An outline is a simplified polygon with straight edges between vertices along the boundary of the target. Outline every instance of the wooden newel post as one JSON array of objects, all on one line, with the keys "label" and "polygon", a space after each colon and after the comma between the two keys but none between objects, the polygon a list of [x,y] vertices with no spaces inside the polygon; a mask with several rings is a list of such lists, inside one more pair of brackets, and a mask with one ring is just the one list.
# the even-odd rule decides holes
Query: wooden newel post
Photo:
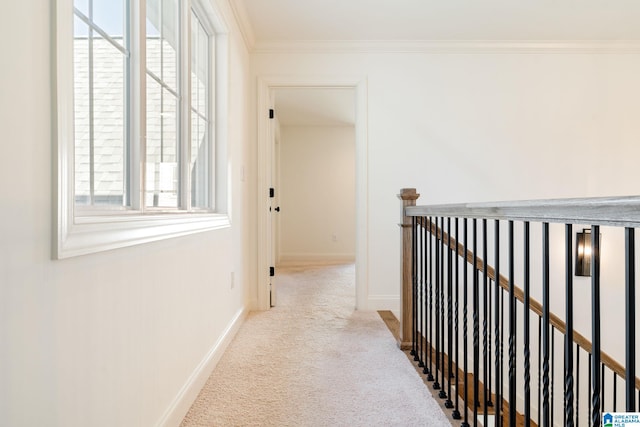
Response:
[{"label": "wooden newel post", "polygon": [[413,322],[412,279],[413,274],[412,267],[412,248],[413,244],[412,223],[412,218],[405,215],[405,208],[408,206],[416,206],[416,200],[421,196],[417,193],[415,188],[405,188],[400,191],[399,197],[402,201],[402,215],[403,221],[400,225],[402,229],[402,259],[401,263],[402,267],[401,295],[400,318],[399,345],[402,350],[408,350],[412,348]]}]

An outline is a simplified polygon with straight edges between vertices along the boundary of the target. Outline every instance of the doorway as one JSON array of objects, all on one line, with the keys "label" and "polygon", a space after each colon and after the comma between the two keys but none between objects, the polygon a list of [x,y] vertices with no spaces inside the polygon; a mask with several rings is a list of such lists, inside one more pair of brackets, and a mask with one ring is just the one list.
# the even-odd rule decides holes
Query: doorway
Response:
[{"label": "doorway", "polygon": [[[292,262],[291,253],[286,252],[287,245],[292,243],[281,240],[277,248],[275,238],[281,233],[277,228],[277,216],[272,215],[275,204],[279,207],[281,200],[270,198],[271,188],[281,178],[275,172],[278,168],[276,161],[279,147],[275,147],[276,138],[281,142],[277,145],[285,144],[281,124],[277,131],[272,110],[284,109],[284,120],[288,121],[286,109],[290,106],[292,97],[301,100],[302,104],[292,108],[294,114],[304,113],[309,107],[308,98],[303,95],[313,93],[320,96],[340,95],[351,98],[351,124],[341,121],[342,127],[351,128],[355,141],[352,166],[355,163],[354,184],[354,198],[355,226],[351,231],[354,236],[352,249],[341,253],[344,258],[355,255],[356,273],[356,309],[367,309],[367,291],[367,190],[366,80],[349,78],[320,80],[300,78],[283,77],[281,78],[258,79],[258,110],[265,114],[259,114],[258,127],[258,171],[259,175],[258,214],[258,276],[257,303],[258,309],[268,309],[271,304],[272,280],[267,273],[271,273],[278,254]],[[339,246],[341,238],[348,239],[348,232],[328,231],[330,227],[323,230],[325,241],[319,243],[326,243],[327,233],[330,245]],[[341,258],[337,251],[327,257]],[[274,292],[277,293],[276,284],[277,274],[273,282]],[[331,114],[325,110],[319,114],[326,116]],[[316,210],[321,212],[324,206],[316,206]],[[316,138],[322,137],[316,133]]]},{"label": "doorway", "polygon": [[281,210],[275,217],[275,267],[297,264],[313,264],[355,262],[355,90],[351,88],[280,88],[274,90],[274,101],[276,122],[275,143],[275,173],[276,203]]}]

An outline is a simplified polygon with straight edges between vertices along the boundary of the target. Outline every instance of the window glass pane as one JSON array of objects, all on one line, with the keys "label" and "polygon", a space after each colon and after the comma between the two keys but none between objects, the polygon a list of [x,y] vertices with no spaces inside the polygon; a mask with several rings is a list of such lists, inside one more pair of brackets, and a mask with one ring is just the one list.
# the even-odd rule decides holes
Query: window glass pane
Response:
[{"label": "window glass pane", "polygon": [[[90,140],[89,77],[89,42],[87,37],[88,27],[78,18],[74,16],[74,34],[76,34],[74,41],[74,141],[75,173],[75,197],[76,203],[86,205],[91,203],[90,154]],[[76,36],[82,34],[86,36]]]},{"label": "window glass pane", "polygon": [[146,4],[147,22],[146,36],[147,38],[147,68],[172,89],[177,92],[178,83],[178,68],[179,28],[178,21],[179,17],[178,0],[148,0]]},{"label": "window glass pane", "polygon": [[210,175],[209,170],[210,148],[209,139],[207,133],[207,124],[205,120],[195,113],[193,113],[191,136],[191,155],[190,170],[192,187],[191,190],[191,199],[192,207],[197,208],[206,208],[210,206],[209,199],[209,179]]},{"label": "window glass pane", "polygon": [[191,206],[195,208],[206,208],[211,206],[209,198],[211,149],[208,129],[209,125],[209,119],[207,90],[209,86],[209,37],[196,15],[192,12],[191,35],[190,39],[191,47],[191,136],[190,159]]},{"label": "window glass pane", "polygon": [[178,128],[177,124],[178,100],[175,96],[150,76],[147,76],[147,106],[146,110],[147,120],[146,155],[145,200],[147,207],[178,207],[178,181],[179,173],[178,163],[179,159],[178,148]]},{"label": "window glass pane", "polygon": [[127,204],[127,175],[125,170],[127,145],[126,128],[126,107],[127,99],[125,91],[127,75],[125,56],[110,42],[102,37],[78,18],[74,16],[74,170],[75,202],[81,205],[113,205],[122,206]]},{"label": "window glass pane", "polygon": [[125,56],[104,38],[93,39],[93,146],[94,204],[123,204],[126,184],[124,164],[125,165]]},{"label": "window glass pane", "polygon": [[206,32],[199,22],[198,29],[198,74],[199,78],[198,93],[198,108],[201,113],[207,114],[207,89],[209,85],[209,56],[208,52],[209,44],[209,39]]},{"label": "window glass pane", "polygon": [[74,7],[78,9],[80,12],[86,16],[89,16],[89,0],[74,0]]},{"label": "window glass pane", "polygon": [[92,12],[93,16],[93,22],[111,37],[121,42],[124,36],[125,8],[126,0],[91,0],[93,8]]}]

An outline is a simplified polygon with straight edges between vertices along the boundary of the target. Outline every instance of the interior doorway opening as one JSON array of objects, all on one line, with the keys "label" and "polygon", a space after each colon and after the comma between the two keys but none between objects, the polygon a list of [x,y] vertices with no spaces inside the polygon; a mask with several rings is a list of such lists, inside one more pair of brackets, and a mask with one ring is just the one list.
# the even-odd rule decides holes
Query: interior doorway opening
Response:
[{"label": "interior doorway opening", "polygon": [[356,220],[355,211],[356,200],[355,171],[355,88],[276,88],[274,92],[275,122],[275,185],[278,190],[276,204],[281,209],[275,218],[275,267],[305,264],[355,263]]},{"label": "interior doorway opening", "polygon": [[[351,130],[355,135],[354,162],[355,199],[355,227],[350,229],[355,235],[355,272],[356,280],[355,303],[356,309],[368,309],[367,280],[367,128],[366,120],[367,90],[367,79],[356,79],[352,77],[319,79],[314,78],[282,76],[280,77],[258,78],[258,173],[259,179],[258,206],[262,208],[258,213],[258,275],[256,308],[265,310],[278,298],[272,298],[272,293],[277,294],[277,274],[271,277],[278,257],[286,259],[286,243],[281,240],[276,247],[276,237],[280,232],[276,229],[277,217],[285,208],[280,206],[278,197],[270,197],[272,191],[279,194],[274,185],[280,178],[276,172],[276,164],[277,154],[275,140],[282,144],[282,131],[277,124],[280,114],[274,110],[283,107],[282,99],[286,91],[303,90],[313,90],[315,94],[327,95],[329,90],[337,90],[353,99],[348,108],[354,117],[353,121],[347,127],[353,125]],[[330,242],[340,243],[340,233],[331,231],[329,235]],[[309,108],[310,103],[304,102],[293,110],[299,114]],[[341,256],[354,258],[349,252],[345,251]],[[281,103],[274,100],[279,91]],[[325,115],[333,109],[320,109]],[[312,193],[319,188],[305,190]],[[322,211],[323,206],[318,206],[316,210]],[[314,227],[309,221],[307,227]]]}]

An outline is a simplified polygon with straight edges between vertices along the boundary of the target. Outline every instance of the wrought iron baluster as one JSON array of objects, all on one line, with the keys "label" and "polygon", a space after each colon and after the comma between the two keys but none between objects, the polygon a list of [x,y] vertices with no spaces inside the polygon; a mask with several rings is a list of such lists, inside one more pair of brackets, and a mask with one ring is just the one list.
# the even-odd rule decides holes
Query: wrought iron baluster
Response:
[{"label": "wrought iron baluster", "polygon": [[543,310],[543,327],[542,331],[543,339],[542,343],[543,351],[543,412],[542,425],[545,427],[550,426],[550,413],[549,390],[550,379],[549,378],[549,346],[550,342],[549,333],[550,316],[549,307],[550,302],[549,265],[549,223],[543,223],[543,288],[542,292],[543,298],[542,306]]},{"label": "wrought iron baluster", "polygon": [[[592,368],[593,364],[592,355],[590,352],[588,355],[588,393],[590,393],[592,388],[592,374],[593,370]],[[592,401],[589,397],[591,397],[588,395],[588,426],[592,425],[593,420],[591,416],[592,408]]]},{"label": "wrought iron baluster", "polygon": [[444,218],[440,218],[440,255],[441,253],[440,262],[440,330],[439,334],[440,340],[440,359],[441,363],[440,367],[441,381],[441,387],[438,396],[443,399],[447,399],[447,394],[445,390],[445,362],[444,358],[445,348],[445,300],[444,296],[445,282],[445,269],[444,265],[445,255],[444,232],[445,228],[444,223]]},{"label": "wrought iron baluster", "polygon": [[[459,263],[458,246],[460,241],[459,238],[459,218],[456,217],[454,221],[455,231],[455,239],[456,243],[455,252],[455,300],[454,311],[455,327],[454,325],[455,333],[455,389],[455,408],[452,414],[452,418],[458,420],[462,418],[459,410],[459,384],[460,386],[459,375],[460,370],[459,367],[459,309]],[[466,256],[463,259],[466,264]]]},{"label": "wrought iron baluster", "polygon": [[601,407],[603,412],[605,409],[605,396],[606,398],[605,391],[605,366],[603,363],[601,366]]},{"label": "wrought iron baluster", "polygon": [[452,366],[453,348],[452,344],[453,322],[452,289],[453,285],[452,276],[452,245],[451,222],[450,216],[447,220],[448,247],[447,254],[447,354],[447,389],[448,398],[445,402],[445,408],[453,408],[453,403],[451,399],[452,381]]},{"label": "wrought iron baluster", "polygon": [[[625,353],[626,369],[625,376],[626,380],[625,384],[626,404],[625,408],[627,412],[635,412],[636,408],[634,396],[636,371],[636,321],[635,306],[636,302],[635,291],[635,228],[625,228],[625,317],[626,321],[625,334]],[[640,390],[638,393],[638,404],[640,408]]]},{"label": "wrought iron baluster", "polygon": [[524,419],[525,427],[531,426],[531,405],[530,384],[531,380],[530,375],[530,331],[531,327],[530,320],[530,276],[530,222],[524,222],[524,308],[523,312],[524,332],[524,409]]},{"label": "wrought iron baluster", "polygon": [[566,329],[564,339],[564,403],[564,425],[568,427],[574,427],[573,401],[574,399],[573,378],[573,279],[573,249],[572,247],[573,233],[571,224],[565,224],[565,315]]},{"label": "wrought iron baluster", "polygon": [[591,246],[592,250],[591,257],[591,287],[592,307],[591,311],[592,323],[592,351],[593,363],[592,368],[593,372],[592,397],[592,422],[595,427],[599,427],[601,423],[601,412],[602,408],[601,404],[600,387],[601,379],[599,369],[601,362],[600,351],[601,353],[600,318],[600,236],[599,226],[593,224],[591,235]]},{"label": "wrought iron baluster", "polygon": [[[427,354],[429,370],[427,377],[427,381],[434,381],[433,370],[433,351],[434,347],[433,342],[433,330],[434,326],[433,321],[433,263],[434,256],[433,251],[434,231],[433,222],[433,217],[429,217],[429,229],[430,233],[429,244],[429,251],[430,255],[429,260],[429,291],[428,302],[429,306],[428,313],[428,318],[429,328],[428,326],[429,336]],[[437,226],[436,228],[436,235],[437,233]],[[436,244],[437,246],[437,240],[435,240]]]},{"label": "wrought iron baluster", "polygon": [[580,348],[578,344],[576,344],[576,390],[575,397],[576,395],[575,404],[575,425],[579,426],[579,417],[580,411],[579,413],[580,390]]},{"label": "wrought iron baluster", "polygon": [[478,421],[479,391],[479,313],[479,289],[478,270],[477,265],[478,261],[477,252],[477,219],[473,218],[473,223],[473,379],[473,406],[474,426],[476,426]]},{"label": "wrought iron baluster", "polygon": [[462,427],[469,427],[468,416],[469,411],[468,390],[468,262],[466,262],[466,253],[468,249],[468,221],[466,217],[463,220],[464,257],[463,268],[463,371],[464,406],[464,420],[461,424]]},{"label": "wrought iron baluster", "polygon": [[[419,264],[419,278],[420,276],[419,285],[419,305],[418,303],[419,311],[419,326],[420,332],[418,337],[419,341],[417,347],[419,356],[418,367],[424,367],[425,354],[424,353],[425,342],[426,336],[424,326],[423,296],[424,276],[424,225],[419,233],[419,243],[421,258]],[[423,226],[424,222],[422,222]]]},{"label": "wrought iron baluster", "polygon": [[432,386],[436,390],[440,389],[439,377],[440,363],[440,289],[441,283],[440,268],[441,246],[441,230],[439,227],[440,222],[438,218],[436,218],[436,237],[435,248],[436,252],[435,265],[436,270],[435,271],[435,380]]},{"label": "wrought iron baluster", "polygon": [[508,249],[509,269],[509,426],[516,426],[516,388],[517,384],[516,373],[516,341],[517,335],[515,283],[514,254],[514,221],[508,221],[508,235],[509,245]]},{"label": "wrought iron baluster", "polygon": [[611,372],[613,373],[613,386],[612,384],[613,390],[613,411],[616,412],[617,412],[617,376],[615,372]]},{"label": "wrought iron baluster", "polygon": [[[423,261],[424,281],[422,305],[422,309],[424,326],[424,335],[422,338],[424,357],[423,374],[427,374],[431,371],[428,363],[429,357],[430,342],[428,342],[428,330],[429,326],[428,321],[428,309],[427,294],[429,267],[429,260],[432,254],[429,252],[430,230],[427,226],[423,227],[424,237],[424,246],[425,256]],[[425,217],[423,221],[427,221]],[[430,222],[428,226],[430,227]]]},{"label": "wrought iron baluster", "polygon": [[416,237],[417,221],[417,217],[412,217],[412,308],[413,312],[412,321],[412,347],[410,354],[414,356],[414,362],[419,360],[417,345],[418,324],[417,323],[417,278],[416,274],[417,252]]},{"label": "wrought iron baluster", "polygon": [[501,350],[502,342],[500,336],[500,322],[501,310],[499,309],[501,293],[500,280],[500,221],[495,219],[495,227],[494,231],[495,235],[494,241],[495,251],[495,270],[494,293],[495,317],[495,329],[494,333],[495,339],[495,390],[496,394],[495,405],[495,419],[496,427],[502,427],[502,400],[501,389],[502,379]]},{"label": "wrought iron baluster", "polygon": [[488,401],[491,399],[488,396],[488,385],[490,381],[488,377],[488,325],[487,321],[488,315],[488,300],[487,296],[488,292],[488,258],[487,229],[487,219],[482,219],[482,234],[483,258],[484,262],[482,290],[483,322],[482,326],[483,340],[483,348],[482,352],[483,360],[483,397],[482,401],[484,426],[488,425]]},{"label": "wrought iron baluster", "polygon": [[555,327],[551,325],[551,336],[550,334],[551,342],[551,363],[550,386],[550,418],[551,416],[550,426],[554,426],[554,408],[555,402],[554,398],[555,370],[555,350],[554,352],[555,344]]}]

